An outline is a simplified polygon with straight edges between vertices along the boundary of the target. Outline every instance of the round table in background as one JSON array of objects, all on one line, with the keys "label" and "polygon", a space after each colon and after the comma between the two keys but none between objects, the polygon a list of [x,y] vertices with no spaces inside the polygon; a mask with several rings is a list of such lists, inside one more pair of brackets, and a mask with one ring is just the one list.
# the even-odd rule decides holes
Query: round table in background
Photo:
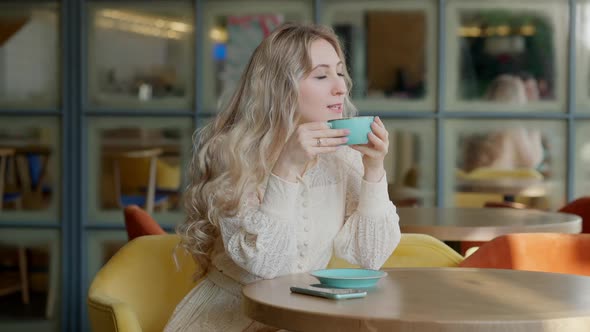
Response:
[{"label": "round table in background", "polygon": [[416,233],[427,234],[443,241],[488,241],[498,236],[513,233],[553,232],[558,233],[580,233],[582,228],[582,219],[577,215],[555,212],[548,212],[530,209],[488,208],[420,208],[398,208],[397,212],[400,218],[400,226],[402,233]]}]

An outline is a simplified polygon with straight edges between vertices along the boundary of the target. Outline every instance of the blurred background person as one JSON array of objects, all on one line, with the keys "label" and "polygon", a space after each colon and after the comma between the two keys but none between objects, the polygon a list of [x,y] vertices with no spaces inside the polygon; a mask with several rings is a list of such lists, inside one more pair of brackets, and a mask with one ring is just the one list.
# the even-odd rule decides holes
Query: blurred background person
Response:
[{"label": "blurred background person", "polygon": [[[511,169],[522,168],[535,168],[543,161],[543,146],[540,132],[520,127],[488,132],[483,134],[479,133],[468,135],[462,143],[463,157],[462,168],[465,172],[470,172],[478,168]],[[527,91],[524,80],[516,76],[504,74],[497,77],[490,85],[485,95],[486,99],[497,103],[516,104],[524,104],[532,99],[527,98]],[[537,91],[536,97],[538,99],[538,89]],[[530,79],[535,80],[531,75]]]},{"label": "blurred background person", "polygon": [[479,168],[488,168],[508,170],[508,169],[527,168],[536,168],[543,160],[543,146],[540,132],[536,130],[530,130],[520,127],[480,134],[474,134],[465,139],[463,146],[463,164],[461,168],[467,173]]}]

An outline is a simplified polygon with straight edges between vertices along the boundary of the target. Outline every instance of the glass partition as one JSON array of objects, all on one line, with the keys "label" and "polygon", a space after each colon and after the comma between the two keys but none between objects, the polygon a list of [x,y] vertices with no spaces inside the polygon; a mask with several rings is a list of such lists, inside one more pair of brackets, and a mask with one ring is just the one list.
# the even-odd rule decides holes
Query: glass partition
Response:
[{"label": "glass partition", "polygon": [[231,95],[252,53],[265,36],[269,34],[280,24],[288,21],[305,22],[312,23],[312,2],[307,0],[283,1],[221,1],[207,2],[205,6],[206,15],[204,24],[206,32],[202,57],[203,64],[204,96],[206,111],[216,112],[220,104]]},{"label": "glass partition", "polygon": [[577,198],[585,196],[590,196],[590,121],[587,120],[581,121],[576,124],[576,131],[575,164],[574,196]]},{"label": "glass partition", "polygon": [[118,2],[94,2],[88,4],[88,103],[90,107],[112,109],[175,109],[192,109],[194,94],[194,11],[190,1],[151,1],[149,2],[129,2],[122,4]]},{"label": "glass partition", "polygon": [[500,1],[493,2],[449,0],[446,12],[447,18],[447,31],[449,38],[447,43],[446,72],[448,85],[446,93],[448,109],[462,111],[492,111],[507,112],[530,111],[544,111],[563,112],[565,104],[567,32],[568,20],[567,3],[558,1],[522,1],[518,2]]},{"label": "glass partition", "polygon": [[445,155],[446,172],[445,177],[446,183],[445,194],[447,206],[472,207],[482,207],[486,202],[517,201],[523,203],[532,208],[555,210],[562,206],[565,202],[566,157],[565,152],[565,122],[545,120],[513,120],[509,122],[502,120],[449,120],[446,124]]},{"label": "glass partition", "polygon": [[397,207],[435,206],[436,199],[435,190],[435,150],[434,121],[428,120],[387,119],[383,121],[389,133],[390,147],[385,162],[389,185],[389,192],[390,198]]},{"label": "glass partition", "polygon": [[61,255],[60,251],[61,241],[59,231],[43,229],[29,229],[3,228],[0,232],[0,331],[60,331],[61,303]]},{"label": "glass partition", "polygon": [[32,220],[39,221],[55,222],[59,217],[61,182],[60,170],[61,164],[61,144],[59,136],[59,123],[57,118],[0,116],[0,190],[2,201],[0,205],[0,221]]},{"label": "glass partition", "polygon": [[576,38],[575,42],[576,46],[576,83],[577,111],[586,113],[590,112],[590,1],[579,0],[576,5],[577,6],[576,10],[577,14],[576,21]]},{"label": "glass partition", "polygon": [[88,261],[87,271],[90,280],[92,280],[96,274],[120,248],[124,246],[128,241],[127,234],[125,230],[111,231],[106,231],[92,230],[87,233],[88,252],[87,263]]},{"label": "glass partition", "polygon": [[435,91],[436,29],[436,5],[434,1],[327,1],[323,16],[323,22],[333,28],[340,38],[346,55],[348,68],[353,81],[352,97],[361,111],[381,110],[394,110],[399,111],[412,110],[433,111]]},{"label": "glass partition", "polygon": [[180,209],[185,167],[192,148],[191,142],[192,126],[192,119],[120,118],[103,117],[90,120],[88,145],[89,203],[90,216],[93,222],[115,222],[120,223],[123,219],[122,209],[126,206],[134,204],[145,209],[163,224],[180,222],[182,218]]}]

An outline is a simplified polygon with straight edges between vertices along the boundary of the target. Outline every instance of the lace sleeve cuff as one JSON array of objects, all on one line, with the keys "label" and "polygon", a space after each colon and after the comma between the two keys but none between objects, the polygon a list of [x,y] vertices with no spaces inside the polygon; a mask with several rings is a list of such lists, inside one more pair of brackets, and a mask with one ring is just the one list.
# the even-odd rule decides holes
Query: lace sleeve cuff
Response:
[{"label": "lace sleeve cuff", "polygon": [[357,210],[362,215],[369,216],[383,213],[387,207],[389,202],[388,187],[386,176],[385,176],[378,182],[368,182],[363,179],[361,183],[359,202]]},{"label": "lace sleeve cuff", "polygon": [[273,174],[270,174],[260,210],[270,215],[282,217],[293,215],[295,209],[297,196],[299,189],[299,184],[286,181]]}]

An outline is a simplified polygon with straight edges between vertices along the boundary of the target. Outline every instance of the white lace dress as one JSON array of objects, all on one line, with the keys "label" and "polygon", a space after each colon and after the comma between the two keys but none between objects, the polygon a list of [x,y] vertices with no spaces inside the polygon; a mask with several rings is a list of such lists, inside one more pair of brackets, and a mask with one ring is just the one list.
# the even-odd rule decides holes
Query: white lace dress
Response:
[{"label": "white lace dress", "polygon": [[[387,182],[385,176],[377,183],[370,183],[363,180],[363,167],[360,153],[346,146],[333,154],[320,156],[316,165],[300,178],[298,183],[287,182],[273,175],[269,176],[262,199],[250,199],[244,205],[236,217],[223,220],[220,226],[222,236],[217,241],[212,257],[212,263],[206,279],[198,285],[179,303],[165,329],[166,332],[185,331],[269,331],[273,330],[246,317],[241,311],[242,285],[264,278],[268,279],[287,274],[304,272],[325,268],[330,260],[333,253],[349,262],[366,268],[379,269],[400,241],[399,218],[387,192]],[[262,196],[254,193],[252,197]]]}]

